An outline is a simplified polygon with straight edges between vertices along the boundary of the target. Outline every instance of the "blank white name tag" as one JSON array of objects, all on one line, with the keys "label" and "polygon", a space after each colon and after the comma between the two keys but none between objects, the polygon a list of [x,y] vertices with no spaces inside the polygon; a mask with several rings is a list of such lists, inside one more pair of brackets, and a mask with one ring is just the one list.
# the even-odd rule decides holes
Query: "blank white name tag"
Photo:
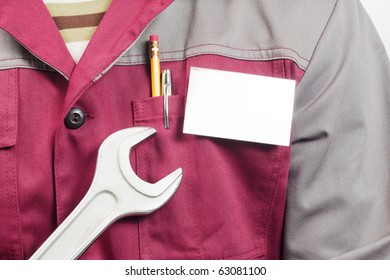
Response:
[{"label": "blank white name tag", "polygon": [[285,146],[290,146],[290,139],[295,87],[295,81],[277,78],[232,72],[191,67],[185,115],[183,133],[222,138],[269,144]]}]

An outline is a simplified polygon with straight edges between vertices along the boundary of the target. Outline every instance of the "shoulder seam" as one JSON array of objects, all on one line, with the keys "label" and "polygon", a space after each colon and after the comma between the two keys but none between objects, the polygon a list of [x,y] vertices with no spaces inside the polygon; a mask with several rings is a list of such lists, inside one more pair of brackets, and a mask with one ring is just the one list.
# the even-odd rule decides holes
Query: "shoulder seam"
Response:
[{"label": "shoulder seam", "polygon": [[311,57],[308,61],[308,63],[309,65],[311,61],[314,54],[315,54],[316,50],[324,35],[324,34],[328,27],[331,20],[332,19],[335,12],[337,6],[339,2],[339,0],[336,0],[335,4],[325,25],[313,49],[313,53],[312,51]]}]

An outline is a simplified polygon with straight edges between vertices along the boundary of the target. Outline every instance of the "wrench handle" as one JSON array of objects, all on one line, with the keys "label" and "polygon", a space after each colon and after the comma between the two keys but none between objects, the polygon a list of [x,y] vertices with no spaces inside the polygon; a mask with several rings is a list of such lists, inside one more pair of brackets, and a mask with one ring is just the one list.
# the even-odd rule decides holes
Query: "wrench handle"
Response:
[{"label": "wrench handle", "polygon": [[86,195],[74,210],[33,255],[30,259],[33,260],[43,259],[50,260],[68,260],[77,259],[108,226],[115,221],[117,217],[116,213],[117,199],[115,195],[111,192],[105,190],[98,192],[88,192]]}]

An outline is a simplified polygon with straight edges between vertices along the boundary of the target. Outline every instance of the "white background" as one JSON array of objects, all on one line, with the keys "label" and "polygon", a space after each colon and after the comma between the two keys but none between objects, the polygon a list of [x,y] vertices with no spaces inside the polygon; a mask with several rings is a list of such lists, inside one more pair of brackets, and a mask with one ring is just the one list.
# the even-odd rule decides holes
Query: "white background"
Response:
[{"label": "white background", "polygon": [[373,21],[376,27],[376,28],[379,33],[386,48],[388,56],[390,55],[390,0],[360,0],[365,8]]},{"label": "white background", "polygon": [[[314,279],[321,280],[346,279],[363,280],[388,280],[390,272],[389,261],[366,261],[362,262],[350,260],[336,261],[317,260],[311,261],[277,261],[229,260],[221,261],[213,260],[191,261],[187,260],[183,261],[103,261],[15,261],[0,261],[0,271],[1,279],[51,280],[56,279],[84,279],[105,280],[109,279],[122,280],[190,280],[194,279],[207,280],[224,280],[228,279],[243,280],[280,280],[291,279],[310,280]],[[161,269],[168,268],[177,270],[181,265],[188,273],[190,269],[209,269],[209,275],[197,276],[183,275],[179,276],[155,275],[126,275],[126,270],[131,268],[138,269],[146,268],[153,269]],[[236,268],[254,268],[257,267],[266,267],[266,275],[238,275],[238,273],[220,274],[227,269],[238,272]]]}]

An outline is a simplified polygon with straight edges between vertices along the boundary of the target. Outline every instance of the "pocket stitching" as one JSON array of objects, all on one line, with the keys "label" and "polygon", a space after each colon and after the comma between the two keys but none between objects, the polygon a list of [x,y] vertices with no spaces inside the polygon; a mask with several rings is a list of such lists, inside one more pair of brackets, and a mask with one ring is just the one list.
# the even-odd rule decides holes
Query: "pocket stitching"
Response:
[{"label": "pocket stitching", "polygon": [[[13,76],[9,71],[8,76],[8,88],[7,93],[6,116],[6,128],[5,135],[0,136],[0,148],[10,147],[16,144],[17,110],[17,92],[13,97],[13,93],[17,87],[17,74],[16,70],[8,70],[15,72]],[[14,81],[11,80],[14,75]]]},{"label": "pocket stitching", "polygon": [[[157,119],[163,117],[163,101],[162,97],[147,97],[149,98],[138,99],[133,101],[133,114],[135,123],[145,121]],[[184,117],[184,96],[180,95],[174,95],[169,97],[169,109],[170,109],[169,113],[169,117]],[[145,108],[145,105],[148,105],[148,108]]]}]

